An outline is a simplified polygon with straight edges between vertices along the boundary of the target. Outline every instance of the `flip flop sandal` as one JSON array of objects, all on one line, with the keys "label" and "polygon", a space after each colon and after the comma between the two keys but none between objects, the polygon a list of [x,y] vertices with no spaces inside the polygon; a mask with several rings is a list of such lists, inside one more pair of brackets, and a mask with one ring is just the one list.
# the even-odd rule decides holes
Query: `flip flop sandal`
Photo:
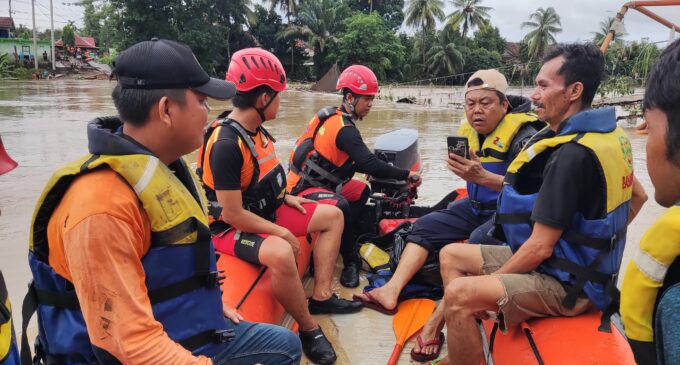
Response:
[{"label": "flip flop sandal", "polygon": [[378,302],[375,299],[368,291],[364,293],[367,299],[354,295],[352,299],[356,301],[360,301],[366,308],[372,309],[381,313],[389,315],[393,315],[397,312],[397,308],[388,309],[383,306]]},{"label": "flip flop sandal", "polygon": [[419,334],[416,338],[417,342],[421,350],[428,346],[438,346],[435,352],[429,355],[415,352],[414,351],[415,348],[411,350],[411,357],[414,361],[423,362],[435,360],[439,355],[441,351],[441,346],[445,340],[445,336],[443,332],[440,332],[438,337],[425,342]]}]

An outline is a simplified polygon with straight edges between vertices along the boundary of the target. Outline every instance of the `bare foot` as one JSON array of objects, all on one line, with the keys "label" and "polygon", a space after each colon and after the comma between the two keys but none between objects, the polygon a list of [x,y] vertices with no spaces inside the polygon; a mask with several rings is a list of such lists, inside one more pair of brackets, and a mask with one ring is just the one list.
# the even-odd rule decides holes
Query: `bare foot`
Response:
[{"label": "bare foot", "polygon": [[448,355],[444,357],[444,358],[425,363],[425,365],[449,365],[452,363],[450,363]]},{"label": "bare foot", "polygon": [[[435,323],[430,319],[424,326],[419,335],[423,342],[423,343],[427,343],[433,340],[438,339],[442,328]],[[436,345],[434,344],[425,346],[422,349],[417,341],[413,349],[413,352],[425,355],[430,355],[439,352],[441,346],[446,346],[446,342]]]},{"label": "bare foot", "polygon": [[[396,307],[399,293],[389,285],[386,285],[370,291],[370,294],[372,298],[386,309],[391,310]],[[369,301],[371,300],[366,294],[362,293],[356,295],[364,300]]]}]

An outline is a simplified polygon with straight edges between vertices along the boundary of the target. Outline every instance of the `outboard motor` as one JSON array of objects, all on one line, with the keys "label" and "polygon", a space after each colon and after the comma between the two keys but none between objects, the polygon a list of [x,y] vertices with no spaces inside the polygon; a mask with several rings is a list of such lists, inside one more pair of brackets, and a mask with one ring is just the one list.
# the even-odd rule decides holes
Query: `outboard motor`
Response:
[{"label": "outboard motor", "polygon": [[[369,181],[372,190],[372,194],[367,204],[369,216],[366,221],[369,227],[376,227],[379,221],[386,218],[390,219],[409,218],[411,206],[417,197],[417,190],[410,187],[408,183],[402,180],[373,178],[369,176]],[[419,172],[421,163],[418,148],[418,131],[413,129],[398,129],[379,136],[374,145],[374,153],[380,159],[394,166]]]}]

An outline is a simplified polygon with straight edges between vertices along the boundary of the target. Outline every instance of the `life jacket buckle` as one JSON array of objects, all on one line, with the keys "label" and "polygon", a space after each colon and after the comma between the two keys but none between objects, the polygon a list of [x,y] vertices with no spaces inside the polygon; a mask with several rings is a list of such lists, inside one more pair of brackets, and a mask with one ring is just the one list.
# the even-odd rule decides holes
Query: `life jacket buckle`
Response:
[{"label": "life jacket buckle", "polygon": [[218,271],[213,271],[209,272],[206,276],[206,285],[208,288],[212,288],[216,287],[221,286],[222,282],[226,277],[227,276],[220,275],[224,273],[224,270],[216,270]]},{"label": "life jacket buckle", "polygon": [[235,333],[233,329],[228,329],[224,330],[216,330],[213,335],[215,343],[221,343],[228,342],[233,340],[235,336]]},{"label": "life jacket buckle", "polygon": [[610,252],[614,250],[616,243],[618,239],[618,234],[616,233],[614,233],[612,237],[610,239],[610,243],[609,250]]},{"label": "life jacket buckle", "polygon": [[11,314],[5,303],[0,303],[0,324],[3,324],[7,322],[11,319]]}]

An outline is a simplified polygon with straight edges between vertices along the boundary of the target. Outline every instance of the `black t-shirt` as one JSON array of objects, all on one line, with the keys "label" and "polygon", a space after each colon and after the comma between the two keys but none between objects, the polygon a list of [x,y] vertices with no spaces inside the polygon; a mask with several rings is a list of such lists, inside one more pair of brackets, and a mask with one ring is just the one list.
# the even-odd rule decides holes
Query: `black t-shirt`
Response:
[{"label": "black t-shirt", "polygon": [[357,128],[352,126],[341,128],[336,138],[336,146],[341,150],[348,154],[350,160],[354,161],[357,167],[357,171],[379,178],[402,180],[406,180],[409,174],[408,170],[393,166],[377,158],[368,148],[365,144]]},{"label": "black t-shirt", "polygon": [[[238,144],[238,133],[232,128],[224,126],[218,130],[219,135],[213,145],[209,158],[211,169],[213,174],[214,190],[240,190],[241,184],[241,170],[244,162],[242,153]],[[246,130],[250,136],[255,136],[256,134]]]},{"label": "black t-shirt", "polygon": [[[521,194],[532,194],[538,192],[532,215],[532,220],[556,228],[567,229],[571,227],[572,220],[577,213],[581,213],[586,219],[602,219],[606,214],[606,189],[603,173],[593,153],[586,147],[573,143],[566,143],[539,155],[522,168],[522,178],[517,181],[516,188]],[[555,135],[552,131],[546,130],[539,135],[544,138],[549,138]],[[534,138],[533,143],[541,138]]]}]

